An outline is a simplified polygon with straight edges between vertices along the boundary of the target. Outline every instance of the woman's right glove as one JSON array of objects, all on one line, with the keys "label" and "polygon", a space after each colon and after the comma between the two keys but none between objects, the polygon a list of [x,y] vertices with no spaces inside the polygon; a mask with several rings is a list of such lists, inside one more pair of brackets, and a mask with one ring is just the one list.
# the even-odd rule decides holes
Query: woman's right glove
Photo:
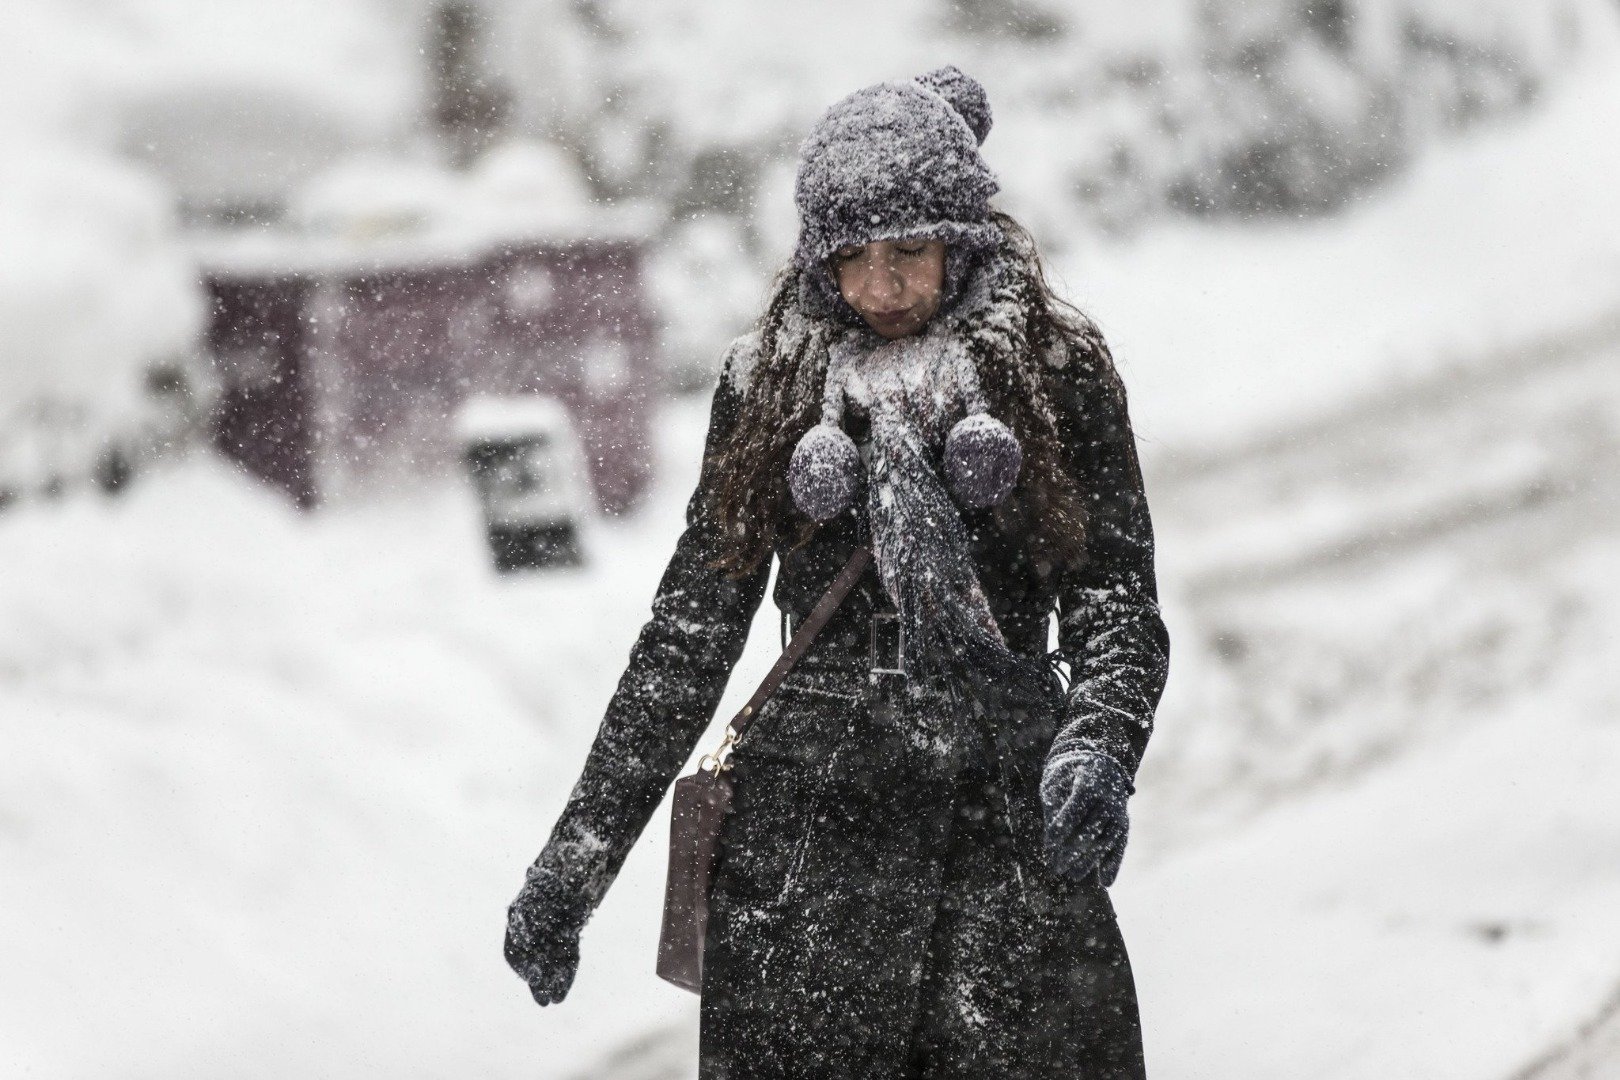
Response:
[{"label": "woman's right glove", "polygon": [[508,909],[504,953],[508,964],[526,982],[535,1001],[542,1006],[562,1001],[572,984],[579,964],[579,936],[587,916],[576,890],[537,865],[529,867],[524,885]]},{"label": "woman's right glove", "polygon": [[1059,876],[1082,882],[1096,872],[1105,888],[1112,885],[1120,869],[1129,828],[1126,801],[1135,788],[1123,766],[1106,752],[1075,746],[1058,749],[1048,757],[1043,773],[1040,790],[1045,816],[1045,852],[1049,867]]}]

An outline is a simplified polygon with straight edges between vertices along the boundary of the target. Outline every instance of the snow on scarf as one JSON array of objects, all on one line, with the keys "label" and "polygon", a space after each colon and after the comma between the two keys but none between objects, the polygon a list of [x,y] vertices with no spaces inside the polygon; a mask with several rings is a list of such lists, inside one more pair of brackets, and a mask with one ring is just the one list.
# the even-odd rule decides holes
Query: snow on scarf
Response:
[{"label": "snow on scarf", "polygon": [[987,414],[977,372],[956,319],[936,318],[921,334],[889,341],[864,328],[847,331],[830,345],[821,421],[797,447],[788,479],[797,505],[812,517],[822,521],[847,508],[858,487],[859,457],[841,424],[846,404],[862,409],[869,417],[871,442],[867,494],[875,560],[883,585],[899,612],[909,673],[944,690],[956,704],[976,717],[993,710],[1034,711],[1052,708],[1059,690],[1052,669],[1043,660],[1012,653],[994,619],[972,561],[968,533],[957,504],[980,508],[1001,501],[1015,484],[1021,463],[1017,440],[1005,426]]}]

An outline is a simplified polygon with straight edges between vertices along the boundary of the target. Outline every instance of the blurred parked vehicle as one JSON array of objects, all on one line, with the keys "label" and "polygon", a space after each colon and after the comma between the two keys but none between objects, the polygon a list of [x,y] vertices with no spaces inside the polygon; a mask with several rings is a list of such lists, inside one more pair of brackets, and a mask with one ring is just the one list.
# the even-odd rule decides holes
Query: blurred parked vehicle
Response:
[{"label": "blurred parked vehicle", "polygon": [[184,453],[204,429],[218,390],[203,363],[175,358],[149,364],[133,400],[112,413],[90,401],[67,395],[36,398],[10,409],[0,426],[0,509],[21,501],[57,497],[73,489],[94,488],[110,494],[119,492],[143,472]]}]

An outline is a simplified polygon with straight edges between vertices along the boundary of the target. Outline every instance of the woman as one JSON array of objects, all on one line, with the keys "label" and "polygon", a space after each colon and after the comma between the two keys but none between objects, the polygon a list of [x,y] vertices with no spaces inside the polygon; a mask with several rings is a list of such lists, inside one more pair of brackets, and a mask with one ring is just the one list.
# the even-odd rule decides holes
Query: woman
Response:
[{"label": "woman", "polygon": [[[702,472],[680,540],[575,789],[509,913],[506,956],[542,1005],[564,998],[578,963],[578,934],[713,714],[777,558],[776,602],[791,625],[809,611],[859,543],[871,543],[875,562],[732,754],[735,812],[727,819],[712,892],[701,1004],[702,1077],[1142,1077],[1144,1064],[1132,976],[1108,895],[1126,845],[1127,801],[1167,673],[1168,641],[1156,598],[1152,533],[1122,387],[1096,327],[1049,292],[1030,237],[988,203],[998,184],[977,151],[991,123],[983,88],[951,66],[910,81],[869,86],[831,107],[804,144],[796,188],[802,233],[756,330],[731,344],[714,400]],[[1052,613],[1071,684],[1064,691],[1044,653]]]}]

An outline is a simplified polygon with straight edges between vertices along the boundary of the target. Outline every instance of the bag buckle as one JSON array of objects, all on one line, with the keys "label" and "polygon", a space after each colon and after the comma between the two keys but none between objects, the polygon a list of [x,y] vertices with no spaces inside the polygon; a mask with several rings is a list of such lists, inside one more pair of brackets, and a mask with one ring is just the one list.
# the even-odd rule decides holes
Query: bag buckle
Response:
[{"label": "bag buckle", "polygon": [[738,741],[739,734],[732,725],[728,723],[723,740],[713,751],[706,753],[700,758],[697,766],[699,770],[711,772],[717,775],[730,768],[729,758],[732,749]]},{"label": "bag buckle", "polygon": [[871,616],[869,642],[869,664],[871,681],[876,684],[882,676],[905,676],[905,635],[899,612],[894,610],[875,610]]}]

